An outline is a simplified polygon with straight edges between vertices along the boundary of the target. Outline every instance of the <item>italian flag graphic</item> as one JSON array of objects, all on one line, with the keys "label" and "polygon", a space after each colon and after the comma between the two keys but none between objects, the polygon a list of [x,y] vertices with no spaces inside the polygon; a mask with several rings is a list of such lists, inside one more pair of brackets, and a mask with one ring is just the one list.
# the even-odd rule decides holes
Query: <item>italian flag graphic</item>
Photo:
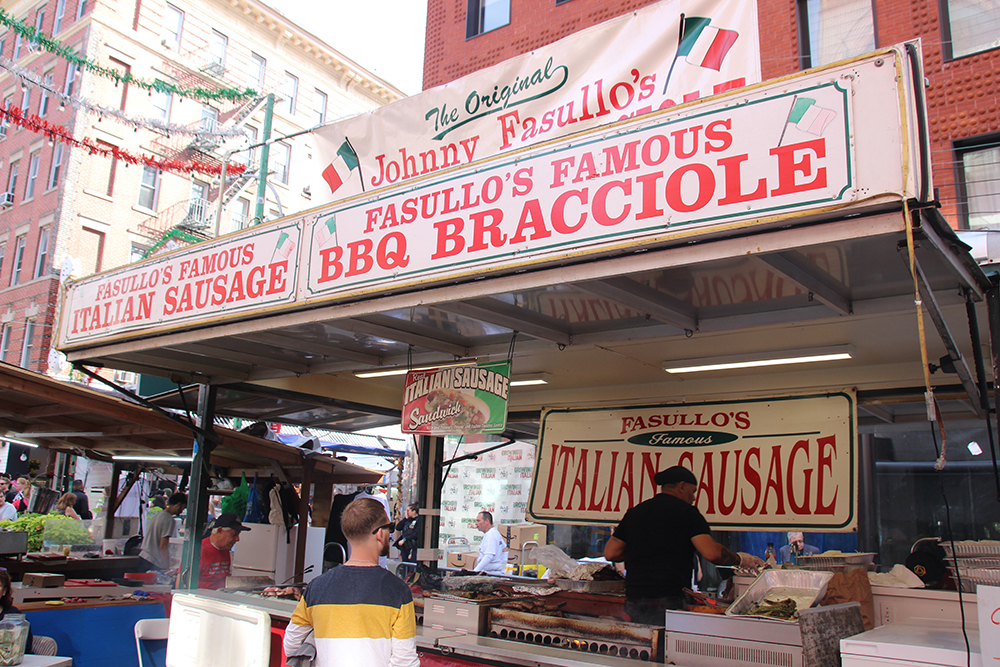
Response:
[{"label": "italian flag graphic", "polygon": [[275,254],[281,255],[283,258],[287,259],[294,250],[296,244],[291,239],[291,238],[287,232],[282,232],[278,239],[275,250]]},{"label": "italian flag graphic", "polygon": [[711,19],[707,17],[682,17],[681,36],[677,54],[678,58],[683,56],[688,63],[700,67],[708,68],[719,71],[726,56],[738,38],[738,33],[732,30],[722,29],[710,25]]},{"label": "italian flag graphic", "polygon": [[338,149],[335,157],[331,163],[323,170],[322,176],[331,189],[331,193],[335,193],[351,176],[355,169],[359,169],[359,160],[349,141],[345,140]]},{"label": "italian flag graphic", "polygon": [[836,119],[837,115],[836,111],[819,106],[814,98],[794,96],[786,121],[782,126],[782,130],[777,145],[781,146],[789,132],[789,128],[794,128],[792,134],[799,132],[818,137],[822,135],[824,131],[831,122]]},{"label": "italian flag graphic", "polygon": [[318,219],[316,225],[315,237],[320,247],[324,247],[332,239],[336,239],[336,228],[335,215],[331,214],[325,219]]},{"label": "italian flag graphic", "polygon": [[787,123],[794,123],[798,129],[816,136],[820,136],[830,122],[836,118],[836,112],[818,106],[815,99],[804,97],[797,97],[794,101],[788,117]]}]

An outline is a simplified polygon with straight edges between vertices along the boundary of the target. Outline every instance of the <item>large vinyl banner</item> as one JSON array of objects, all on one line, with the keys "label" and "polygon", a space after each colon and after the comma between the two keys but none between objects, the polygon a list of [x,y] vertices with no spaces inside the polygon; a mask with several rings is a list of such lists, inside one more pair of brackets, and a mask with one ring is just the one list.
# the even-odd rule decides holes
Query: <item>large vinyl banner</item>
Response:
[{"label": "large vinyl banner", "polygon": [[584,30],[544,47],[360,116],[329,125],[315,133],[318,171],[313,189],[317,204],[335,201],[366,191],[597,126],[751,84],[761,80],[756,0],[664,0],[654,5]]},{"label": "large vinyl banner", "polygon": [[616,524],[629,508],[655,495],[654,473],[676,464],[690,468],[699,481],[696,505],[714,529],[848,531],[857,527],[857,487],[856,396],[852,390],[832,394],[793,396],[751,400],[656,405],[616,409],[555,409],[544,412],[527,514],[534,521],[579,524]]}]

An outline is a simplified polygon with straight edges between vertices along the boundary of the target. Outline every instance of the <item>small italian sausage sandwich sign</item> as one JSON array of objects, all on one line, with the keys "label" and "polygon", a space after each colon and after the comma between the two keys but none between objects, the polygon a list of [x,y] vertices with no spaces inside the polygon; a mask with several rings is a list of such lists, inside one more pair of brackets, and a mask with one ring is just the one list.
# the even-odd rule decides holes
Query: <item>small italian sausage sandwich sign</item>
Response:
[{"label": "small italian sausage sandwich sign", "polygon": [[407,374],[404,389],[402,432],[407,433],[429,435],[456,435],[482,433],[500,433],[505,431],[510,381],[510,361],[475,365],[412,371]]},{"label": "small italian sausage sandwich sign", "polygon": [[653,405],[611,409],[551,409],[543,414],[528,513],[532,521],[583,524],[616,524],[629,508],[654,496],[658,491],[653,480],[656,472],[677,464],[689,468],[699,480],[696,505],[714,529],[770,530],[805,529],[845,532],[856,528],[857,482],[856,397],[853,389],[817,395],[784,396],[752,400]]}]

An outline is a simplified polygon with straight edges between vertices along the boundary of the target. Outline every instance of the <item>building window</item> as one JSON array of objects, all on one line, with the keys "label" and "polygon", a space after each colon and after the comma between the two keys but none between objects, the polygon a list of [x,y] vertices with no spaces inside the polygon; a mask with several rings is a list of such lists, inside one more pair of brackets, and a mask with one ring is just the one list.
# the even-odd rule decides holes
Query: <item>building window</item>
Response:
[{"label": "building window", "polygon": [[62,161],[65,146],[61,143],[57,143],[54,148],[51,166],[47,184],[47,189],[50,190],[54,188],[58,185]]},{"label": "building window", "polygon": [[47,115],[50,98],[50,90],[52,90],[54,79],[54,73],[50,70],[44,74],[39,113],[40,118]]},{"label": "building window", "polygon": [[226,55],[228,40],[226,36],[214,30],[210,34],[209,45],[210,63],[218,68],[218,74],[222,73],[225,67]]},{"label": "building window", "polygon": [[313,120],[315,125],[323,125],[326,121],[326,112],[328,101],[328,96],[323,92],[316,88],[313,109]]},{"label": "building window", "polygon": [[1000,137],[992,136],[988,143],[980,143],[957,147],[958,181],[958,192],[960,217],[969,229],[1000,229],[1000,141]]},{"label": "building window", "polygon": [[148,210],[156,211],[160,183],[161,171],[145,164],[143,168],[143,173],[139,191],[138,206]]},{"label": "building window", "polygon": [[246,131],[248,140],[251,147],[247,152],[247,167],[253,169],[257,167],[257,155],[258,147],[254,144],[258,144],[258,128],[248,125],[243,127]]},{"label": "building window", "polygon": [[165,31],[164,35],[163,44],[168,47],[177,50],[180,46],[184,22],[184,12],[176,7],[168,3],[166,6],[164,18],[164,27]]},{"label": "building window", "polygon": [[150,97],[153,109],[153,117],[168,123],[169,121],[172,103],[172,93],[165,91],[153,91]]},{"label": "building window", "polygon": [[251,66],[249,71],[250,75],[256,84],[258,91],[262,91],[264,88],[266,72],[266,59],[255,53],[251,53],[250,59],[251,61]]},{"label": "building window", "polygon": [[64,96],[71,96],[73,92],[74,84],[77,74],[78,65],[71,62],[67,63],[66,78],[64,88]]},{"label": "building window", "polygon": [[943,36],[944,55],[946,60],[959,58],[1000,46],[1000,6],[992,0],[942,0],[940,4]]},{"label": "building window", "polygon": [[31,320],[27,320],[25,324],[24,335],[22,346],[21,356],[19,365],[21,368],[28,369],[34,347],[34,335],[35,323]]},{"label": "building window", "polygon": [[134,263],[140,261],[145,258],[146,254],[149,250],[149,246],[132,242],[130,249],[130,258],[129,263]]},{"label": "building window", "polygon": [[66,0],[58,0],[56,7],[52,33],[54,35],[58,33],[62,30],[62,25],[65,15]]},{"label": "building window", "polygon": [[45,275],[47,267],[50,228],[46,226],[39,230],[38,246],[36,256],[36,263],[33,278],[39,278]]},{"label": "building window", "polygon": [[555,0],[555,4],[556,6],[564,4],[570,1],[571,0]]},{"label": "building window", "polygon": [[[129,77],[131,70],[130,65],[114,58],[109,58],[113,69],[117,71],[122,77]],[[119,86],[121,91],[121,95],[119,103],[119,109],[124,110],[127,99],[128,89],[128,83],[123,83]]]},{"label": "building window", "polygon": [[12,327],[8,324],[0,325],[0,361],[6,361],[10,346],[10,342]]},{"label": "building window", "polygon": [[[45,15],[44,9],[40,9],[37,13],[34,27],[37,34],[42,32]],[[37,50],[40,46],[40,42],[33,42],[28,45],[29,53]]]},{"label": "building window", "polygon": [[276,179],[280,182],[286,184],[289,182],[289,173],[290,145],[284,142],[275,142],[271,147],[270,155]]},{"label": "building window", "polygon": [[24,114],[28,114],[30,110],[30,98],[31,88],[26,87],[22,90],[22,94],[20,102],[20,108]]},{"label": "building window", "polygon": [[13,53],[13,60],[16,60],[20,58],[23,44],[23,39],[21,33],[17,33],[15,40],[14,48]]},{"label": "building window", "polygon": [[40,152],[38,151],[32,153],[29,159],[29,170],[27,176],[27,181],[24,199],[29,200],[33,198],[35,193],[35,189],[39,168],[40,156]]},{"label": "building window", "polygon": [[22,234],[16,238],[12,266],[11,285],[17,285],[20,281],[20,274],[23,264],[24,254],[26,242],[26,235]]},{"label": "building window", "polygon": [[76,20],[80,20],[86,13],[87,9],[87,0],[80,0],[78,6]]},{"label": "building window", "polygon": [[200,124],[200,129],[206,132],[213,133],[217,131],[219,123],[218,124],[219,110],[207,105],[203,105],[202,110]]},{"label": "building window", "polygon": [[90,172],[90,179],[89,184],[91,189],[96,192],[105,194],[109,197],[113,196],[115,175],[117,166],[117,157],[113,154],[114,146],[99,139],[95,141],[99,148],[109,152],[106,159],[108,167],[107,172],[102,169],[99,162],[92,162]]},{"label": "building window", "polygon": [[299,79],[289,72],[285,72],[285,76],[282,94],[288,103],[287,108],[289,115],[294,115],[296,110],[296,101]]},{"label": "building window", "polygon": [[251,222],[250,215],[250,201],[246,198],[239,198],[237,201],[237,207],[238,211],[232,215],[233,229],[243,229],[249,227]]},{"label": "building window", "polygon": [[468,0],[467,17],[467,26],[466,39],[471,38],[510,24],[510,0]]},{"label": "building window", "polygon": [[100,271],[103,263],[103,254],[105,238],[105,233],[84,227],[82,227],[80,236],[79,255],[81,262],[81,268],[83,275],[89,275]]},{"label": "building window", "polygon": [[6,243],[0,245],[0,275],[2,275],[3,264],[4,262]]},{"label": "building window", "polygon": [[19,161],[14,161],[10,163],[6,193],[7,193],[13,196],[15,192],[19,169]]},{"label": "building window", "polygon": [[801,61],[803,68],[816,67],[872,51],[875,47],[875,33],[872,0],[798,0]]},{"label": "building window", "polygon": [[[8,117],[4,114],[0,120],[0,139],[6,139],[8,123]],[[12,95],[9,95],[3,98],[3,107],[5,110],[10,108],[12,104]]]}]

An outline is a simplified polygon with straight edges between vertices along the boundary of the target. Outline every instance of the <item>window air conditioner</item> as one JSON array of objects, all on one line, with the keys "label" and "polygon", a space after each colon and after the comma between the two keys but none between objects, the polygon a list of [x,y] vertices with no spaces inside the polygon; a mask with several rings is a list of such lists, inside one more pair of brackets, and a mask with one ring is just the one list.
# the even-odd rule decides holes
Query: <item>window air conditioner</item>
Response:
[{"label": "window air conditioner", "polygon": [[11,207],[14,203],[14,194],[11,192],[7,192],[3,193],[0,193],[0,206],[5,207]]}]

